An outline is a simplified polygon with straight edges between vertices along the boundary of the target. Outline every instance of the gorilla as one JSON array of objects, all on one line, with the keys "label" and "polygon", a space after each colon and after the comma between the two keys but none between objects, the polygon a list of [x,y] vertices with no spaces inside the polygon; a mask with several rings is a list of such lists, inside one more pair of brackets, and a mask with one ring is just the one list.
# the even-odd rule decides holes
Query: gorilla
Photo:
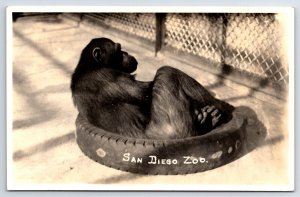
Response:
[{"label": "gorilla", "polygon": [[168,66],[164,66],[158,69],[153,81],[145,82],[136,80],[133,72],[137,69],[138,61],[132,56],[122,50],[121,45],[107,38],[95,38],[83,49],[77,66],[72,76],[71,83],[71,89],[73,101],[79,112],[85,118],[94,125],[108,131],[124,136],[129,137],[151,139],[175,139],[201,135],[205,134],[221,124],[228,122],[232,117],[233,106],[225,102],[215,98],[198,82],[180,70]]}]

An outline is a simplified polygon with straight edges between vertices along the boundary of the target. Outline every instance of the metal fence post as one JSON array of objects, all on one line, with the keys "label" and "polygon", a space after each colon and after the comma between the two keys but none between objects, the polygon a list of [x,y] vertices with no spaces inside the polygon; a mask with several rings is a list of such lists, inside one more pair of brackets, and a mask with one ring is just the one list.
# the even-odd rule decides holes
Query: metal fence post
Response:
[{"label": "metal fence post", "polygon": [[155,14],[156,26],[156,30],[155,47],[155,56],[157,56],[158,51],[160,51],[163,46],[165,35],[165,22],[166,14],[164,13],[157,13]]},{"label": "metal fence post", "polygon": [[225,60],[226,56],[226,42],[227,32],[228,20],[226,14],[221,14],[220,16],[223,24],[222,25],[222,35],[221,37],[222,41],[221,46],[218,47],[220,47],[221,55],[221,65],[225,65],[226,64]]}]

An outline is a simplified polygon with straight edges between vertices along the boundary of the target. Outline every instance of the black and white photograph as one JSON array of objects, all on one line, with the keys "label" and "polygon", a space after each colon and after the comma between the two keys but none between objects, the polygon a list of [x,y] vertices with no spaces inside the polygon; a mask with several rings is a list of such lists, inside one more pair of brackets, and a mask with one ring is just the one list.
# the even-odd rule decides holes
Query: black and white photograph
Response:
[{"label": "black and white photograph", "polygon": [[13,6],[7,8],[7,129],[7,190],[99,190],[204,191],[294,191],[294,39],[294,9],[290,7],[98,7],[23,7]]}]

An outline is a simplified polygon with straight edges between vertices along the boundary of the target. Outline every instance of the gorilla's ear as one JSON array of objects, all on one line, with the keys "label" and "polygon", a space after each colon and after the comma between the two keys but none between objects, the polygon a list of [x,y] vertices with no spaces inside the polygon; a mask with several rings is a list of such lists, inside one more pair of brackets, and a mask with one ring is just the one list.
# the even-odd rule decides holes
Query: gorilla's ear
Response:
[{"label": "gorilla's ear", "polygon": [[97,48],[94,48],[92,54],[94,58],[97,62],[100,62],[101,60],[101,53],[102,53],[100,48],[99,47],[95,47]]}]

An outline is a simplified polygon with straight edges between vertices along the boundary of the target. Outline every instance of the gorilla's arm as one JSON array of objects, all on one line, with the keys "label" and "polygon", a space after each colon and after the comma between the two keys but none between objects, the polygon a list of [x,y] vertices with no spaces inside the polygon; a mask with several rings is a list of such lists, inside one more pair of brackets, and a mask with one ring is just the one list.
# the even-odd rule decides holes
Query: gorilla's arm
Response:
[{"label": "gorilla's arm", "polygon": [[[133,104],[142,104],[151,100],[151,96],[152,86],[153,82],[146,82],[136,81],[133,76],[128,74],[109,69],[103,69],[102,71],[95,73],[95,81],[94,88],[98,88],[97,96],[102,98],[98,99],[102,101],[113,102],[121,102]],[[97,87],[101,86],[101,88]]]}]

